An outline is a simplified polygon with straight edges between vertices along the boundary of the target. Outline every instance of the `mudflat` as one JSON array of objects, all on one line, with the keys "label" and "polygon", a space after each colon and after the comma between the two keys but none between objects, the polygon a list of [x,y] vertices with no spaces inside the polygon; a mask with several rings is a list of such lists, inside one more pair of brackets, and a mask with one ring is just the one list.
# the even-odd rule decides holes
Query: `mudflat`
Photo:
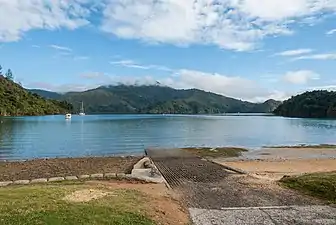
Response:
[{"label": "mudflat", "polygon": [[72,176],[100,173],[130,173],[134,164],[142,157],[88,157],[86,158],[67,158],[45,159],[40,159],[17,162],[0,162],[0,181],[21,180],[25,180],[41,178]]}]

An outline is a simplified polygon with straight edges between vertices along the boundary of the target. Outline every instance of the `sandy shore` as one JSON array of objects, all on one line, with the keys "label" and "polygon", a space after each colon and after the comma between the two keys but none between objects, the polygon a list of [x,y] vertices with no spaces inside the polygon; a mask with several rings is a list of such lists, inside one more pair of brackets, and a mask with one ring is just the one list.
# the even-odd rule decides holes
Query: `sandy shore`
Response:
[{"label": "sandy shore", "polygon": [[218,163],[243,170],[257,177],[273,180],[277,180],[281,178],[285,175],[297,175],[307,173],[336,171],[336,149],[308,148],[279,148],[275,149],[267,148],[256,151],[252,151],[245,153],[241,156],[236,158],[218,159],[213,160]]}]

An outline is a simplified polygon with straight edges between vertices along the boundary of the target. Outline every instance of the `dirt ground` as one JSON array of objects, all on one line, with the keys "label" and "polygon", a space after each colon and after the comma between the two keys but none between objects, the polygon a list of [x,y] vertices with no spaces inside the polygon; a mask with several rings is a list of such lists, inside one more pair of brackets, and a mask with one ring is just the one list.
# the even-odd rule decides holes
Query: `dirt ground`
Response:
[{"label": "dirt ground", "polygon": [[220,164],[243,170],[258,178],[263,178],[271,180],[279,180],[285,175],[297,175],[307,173],[336,171],[336,149],[304,148],[290,148],[268,149],[267,148],[259,151],[251,152],[247,153],[240,157],[228,159],[215,159],[214,161]]},{"label": "dirt ground", "polygon": [[86,158],[67,158],[45,159],[41,159],[18,162],[0,162],[0,181],[17,180],[24,180],[40,178],[60,177],[78,175],[82,175],[100,173],[130,173],[134,165],[141,157],[88,157]]},{"label": "dirt ground", "polygon": [[188,212],[186,208],[181,204],[178,196],[173,191],[168,189],[164,184],[147,184],[136,182],[108,181],[88,181],[87,184],[92,184],[93,187],[97,187],[97,185],[102,185],[111,189],[127,189],[136,190],[141,192],[145,194],[147,198],[147,204],[148,208],[146,209],[150,217],[154,219],[158,225],[188,225],[190,220]]}]

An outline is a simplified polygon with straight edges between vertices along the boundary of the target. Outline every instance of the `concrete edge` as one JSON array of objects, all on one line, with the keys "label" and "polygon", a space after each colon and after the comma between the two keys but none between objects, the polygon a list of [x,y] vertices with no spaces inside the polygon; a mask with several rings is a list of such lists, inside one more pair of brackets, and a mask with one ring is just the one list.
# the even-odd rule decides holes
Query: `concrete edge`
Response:
[{"label": "concrete edge", "polygon": [[155,168],[160,174],[163,180],[165,185],[168,189],[172,189],[170,185],[168,183],[164,176],[162,174],[160,170],[159,172],[159,170],[152,159],[149,157],[150,160],[152,164]]},{"label": "concrete edge", "polygon": [[245,175],[249,175],[249,172],[236,168],[228,166],[212,160],[206,159],[207,160],[213,163],[221,166],[228,170],[235,172],[239,174]]}]

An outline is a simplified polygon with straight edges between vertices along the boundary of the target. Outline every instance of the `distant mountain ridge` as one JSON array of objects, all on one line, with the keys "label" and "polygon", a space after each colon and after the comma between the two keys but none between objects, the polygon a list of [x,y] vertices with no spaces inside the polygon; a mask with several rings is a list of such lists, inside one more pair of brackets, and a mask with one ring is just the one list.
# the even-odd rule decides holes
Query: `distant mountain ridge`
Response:
[{"label": "distant mountain ridge", "polygon": [[123,113],[127,114],[131,113],[168,114],[206,114],[229,113],[241,112],[242,113],[270,113],[282,103],[271,99],[263,103],[253,103],[239,100],[217,94],[196,89],[174,89],[170,87],[157,85],[144,85],[140,86],[134,85],[116,85],[114,86],[103,86],[93,89],[81,92],[70,92],[63,94],[36,89],[30,91],[50,99],[65,100],[73,104],[74,108],[79,107],[81,101],[84,101],[85,111],[94,114],[99,113]]}]

